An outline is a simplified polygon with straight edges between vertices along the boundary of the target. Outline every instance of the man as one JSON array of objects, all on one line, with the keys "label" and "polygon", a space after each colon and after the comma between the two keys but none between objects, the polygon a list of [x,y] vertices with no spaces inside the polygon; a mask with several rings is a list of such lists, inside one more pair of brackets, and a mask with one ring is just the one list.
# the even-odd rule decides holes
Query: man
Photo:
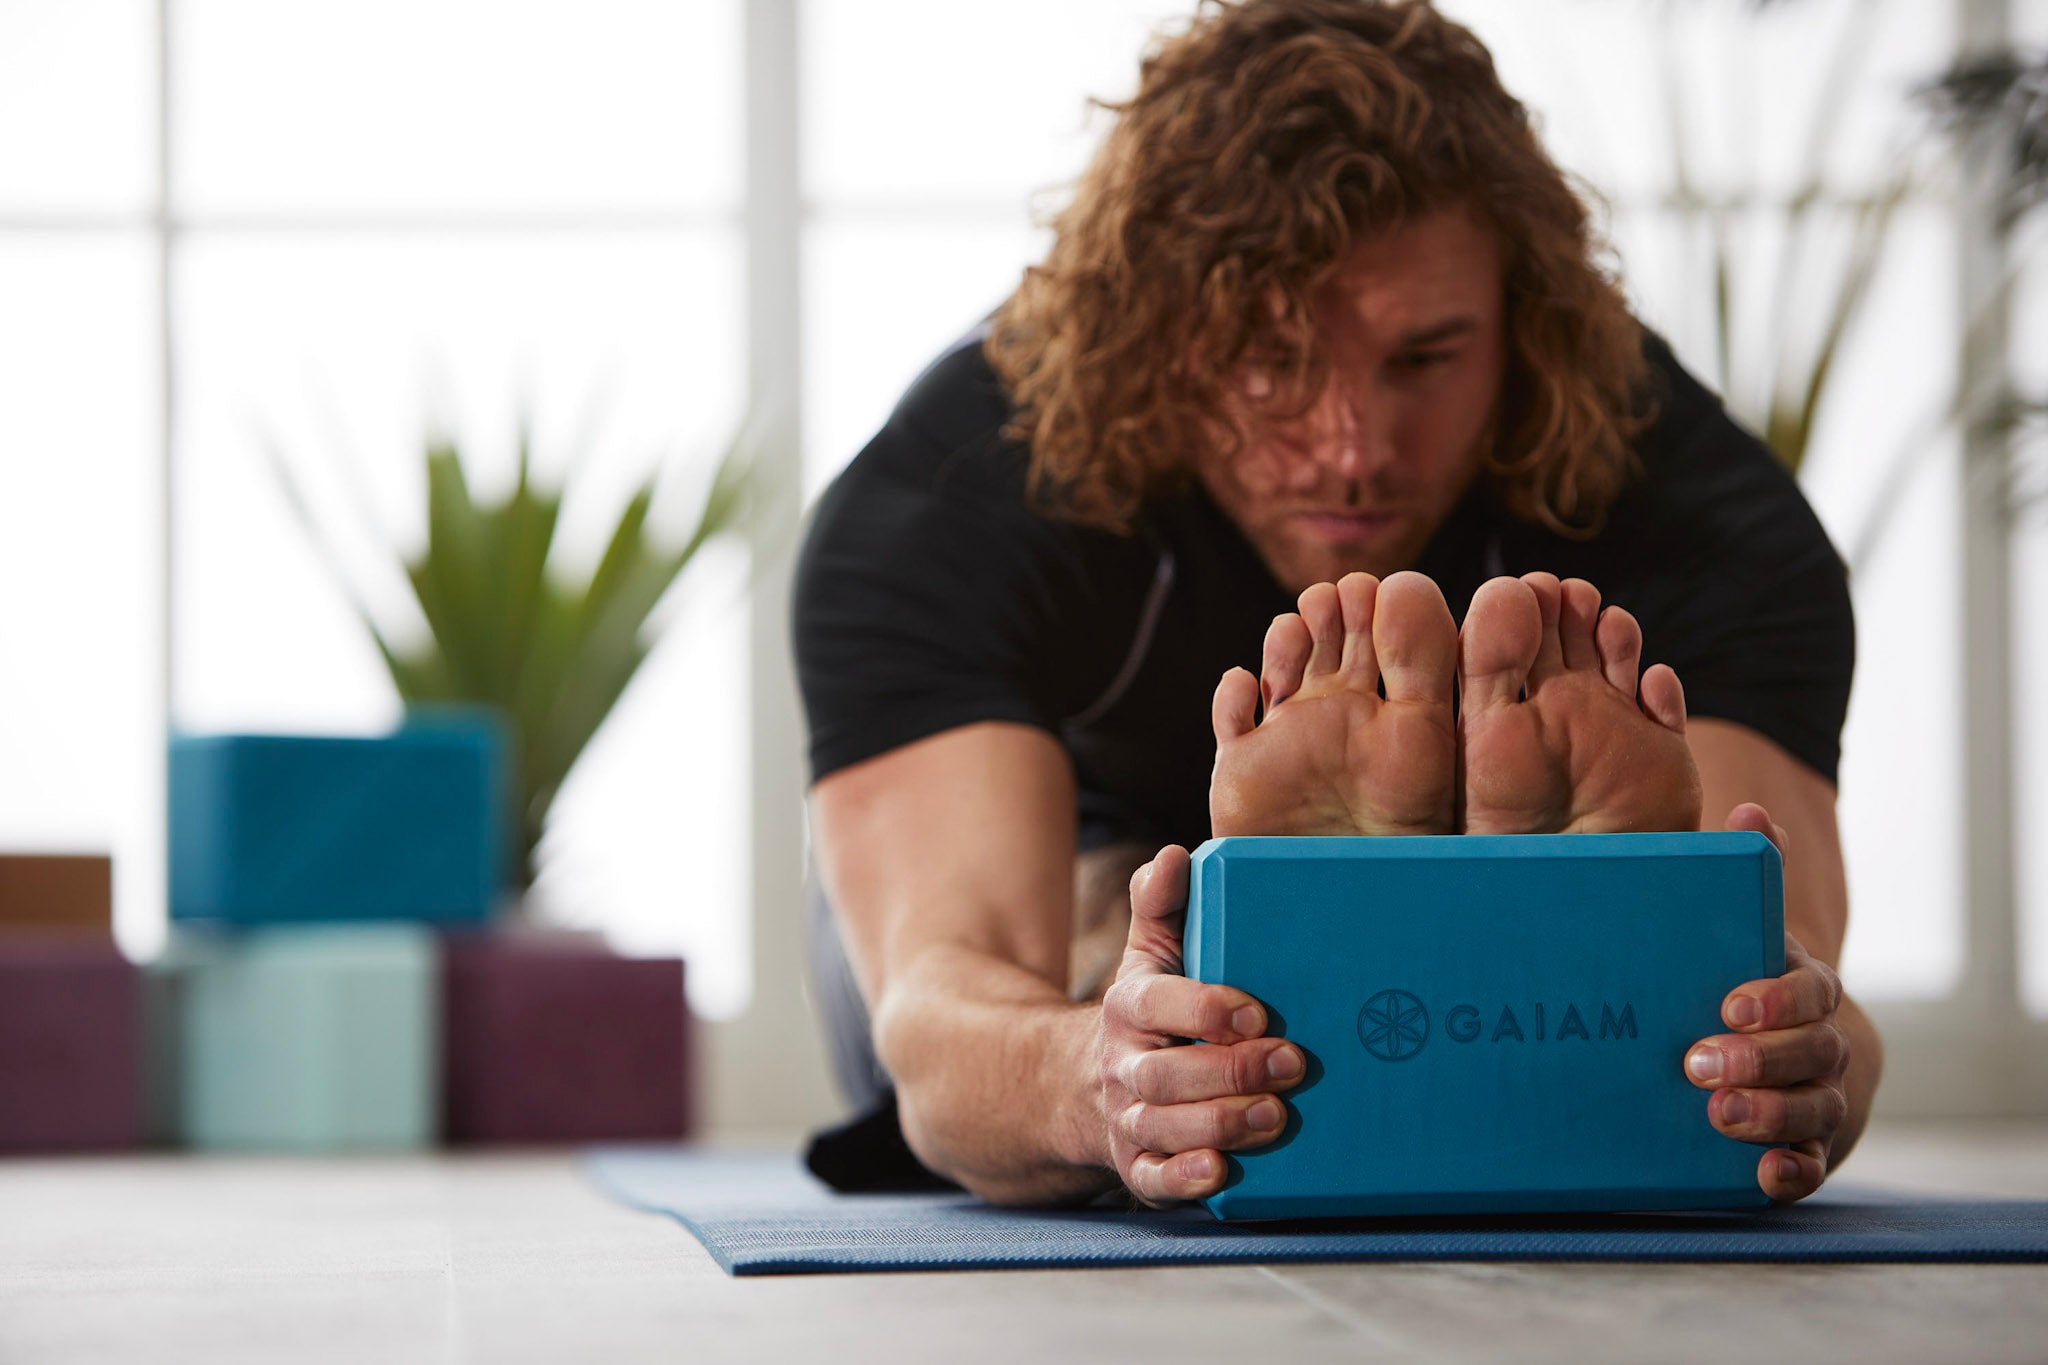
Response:
[{"label": "man", "polygon": [[798,575],[795,644],[812,731],[812,827],[824,891],[859,993],[834,1019],[873,1114],[813,1162],[857,1184],[897,1129],[924,1166],[996,1201],[1075,1201],[1122,1186],[1153,1205],[1205,1196],[1224,1180],[1222,1153],[1272,1141],[1305,1061],[1245,994],[1178,975],[1188,848],[1206,836],[1745,828],[1768,833],[1786,853],[1788,972],[1729,993],[1721,1033],[1687,1053],[1706,1123],[1762,1145],[1757,1180],[1775,1198],[1810,1194],[1861,1133],[1879,1069],[1875,1035],[1834,978],[1847,914],[1833,792],[1853,648],[1844,569],[1788,476],[1634,321],[1595,257],[1587,216],[1472,35],[1417,2],[1253,0],[1205,8],[1187,33],[1158,47],[1037,266],[987,330],[937,360],[821,502]]}]

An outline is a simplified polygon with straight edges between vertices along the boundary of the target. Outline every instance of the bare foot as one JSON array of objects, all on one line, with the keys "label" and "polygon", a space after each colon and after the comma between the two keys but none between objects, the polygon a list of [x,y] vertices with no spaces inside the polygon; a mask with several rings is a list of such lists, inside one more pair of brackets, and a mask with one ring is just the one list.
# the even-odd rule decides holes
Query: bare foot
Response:
[{"label": "bare foot", "polygon": [[1533,573],[1518,579],[1496,577],[1474,595],[1459,642],[1459,829],[1474,834],[1697,830],[1702,789],[1684,734],[1685,708],[1681,683],[1669,666],[1657,665],[1643,673],[1637,707],[1641,631],[1632,615],[1616,607],[1602,614],[1598,589],[1586,581]]},{"label": "bare foot", "polygon": [[[1214,696],[1213,723],[1218,746],[1210,796],[1213,835],[1357,835],[1450,833],[1453,829],[1456,746],[1452,701],[1457,631],[1439,589],[1424,575],[1403,571],[1381,582],[1362,572],[1310,588],[1298,599],[1299,613],[1276,617],[1266,637],[1261,680],[1239,667],[1224,675]],[[1264,716],[1255,723],[1255,709],[1263,696]]]}]

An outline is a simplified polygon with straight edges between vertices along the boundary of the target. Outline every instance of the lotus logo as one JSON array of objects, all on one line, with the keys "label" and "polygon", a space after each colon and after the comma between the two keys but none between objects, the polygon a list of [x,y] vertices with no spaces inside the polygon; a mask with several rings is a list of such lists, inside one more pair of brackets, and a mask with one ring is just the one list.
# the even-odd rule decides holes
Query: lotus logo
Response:
[{"label": "lotus logo", "polygon": [[1397,989],[1388,989],[1375,994],[1365,1004],[1359,1015],[1358,1032],[1364,1047],[1375,1057],[1388,1062],[1406,1060],[1420,1052],[1428,1039],[1430,1018],[1423,1002],[1413,994]]}]

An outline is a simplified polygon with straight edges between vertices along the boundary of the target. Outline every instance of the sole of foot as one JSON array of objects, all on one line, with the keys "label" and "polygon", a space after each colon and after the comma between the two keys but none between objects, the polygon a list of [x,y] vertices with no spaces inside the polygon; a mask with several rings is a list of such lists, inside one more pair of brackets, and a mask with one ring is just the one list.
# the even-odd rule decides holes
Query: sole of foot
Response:
[{"label": "sole of foot", "polygon": [[1234,668],[1218,684],[1211,713],[1218,748],[1209,800],[1214,835],[1446,834],[1454,828],[1457,749],[1452,690],[1457,666],[1457,632],[1440,590],[1425,576],[1404,571],[1381,581],[1361,572],[1307,589],[1298,600],[1298,611],[1275,618],[1266,636],[1260,676]]},{"label": "sole of foot", "polygon": [[1531,574],[1488,581],[1475,595],[1459,639],[1458,828],[1467,833],[1675,831],[1698,829],[1701,799],[1698,775],[1685,739],[1685,702],[1679,678],[1669,666],[1655,665],[1638,675],[1643,636],[1633,616],[1616,606],[1602,610],[1598,589],[1583,580]]}]

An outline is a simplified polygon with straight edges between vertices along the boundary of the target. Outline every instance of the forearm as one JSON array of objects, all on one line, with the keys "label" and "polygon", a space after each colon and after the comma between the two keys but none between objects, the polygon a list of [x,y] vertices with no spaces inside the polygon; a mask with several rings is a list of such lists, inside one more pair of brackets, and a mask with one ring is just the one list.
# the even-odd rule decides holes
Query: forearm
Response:
[{"label": "forearm", "polygon": [[1849,1062],[1843,1080],[1847,1106],[1846,1115],[1833,1140],[1829,1168],[1838,1168],[1854,1147],[1867,1124],[1883,1066],[1882,1044],[1872,1021],[1854,1001],[1844,995],[1836,1017],[1837,1023],[1849,1040]]},{"label": "forearm", "polygon": [[992,1202],[1019,1204],[1073,1202],[1115,1186],[1102,1118],[1097,1056],[1099,1005],[1070,1003],[1057,987],[1017,965],[962,947],[932,947],[894,973],[874,1016],[877,1051],[895,1082],[905,1137],[922,1162]]}]

